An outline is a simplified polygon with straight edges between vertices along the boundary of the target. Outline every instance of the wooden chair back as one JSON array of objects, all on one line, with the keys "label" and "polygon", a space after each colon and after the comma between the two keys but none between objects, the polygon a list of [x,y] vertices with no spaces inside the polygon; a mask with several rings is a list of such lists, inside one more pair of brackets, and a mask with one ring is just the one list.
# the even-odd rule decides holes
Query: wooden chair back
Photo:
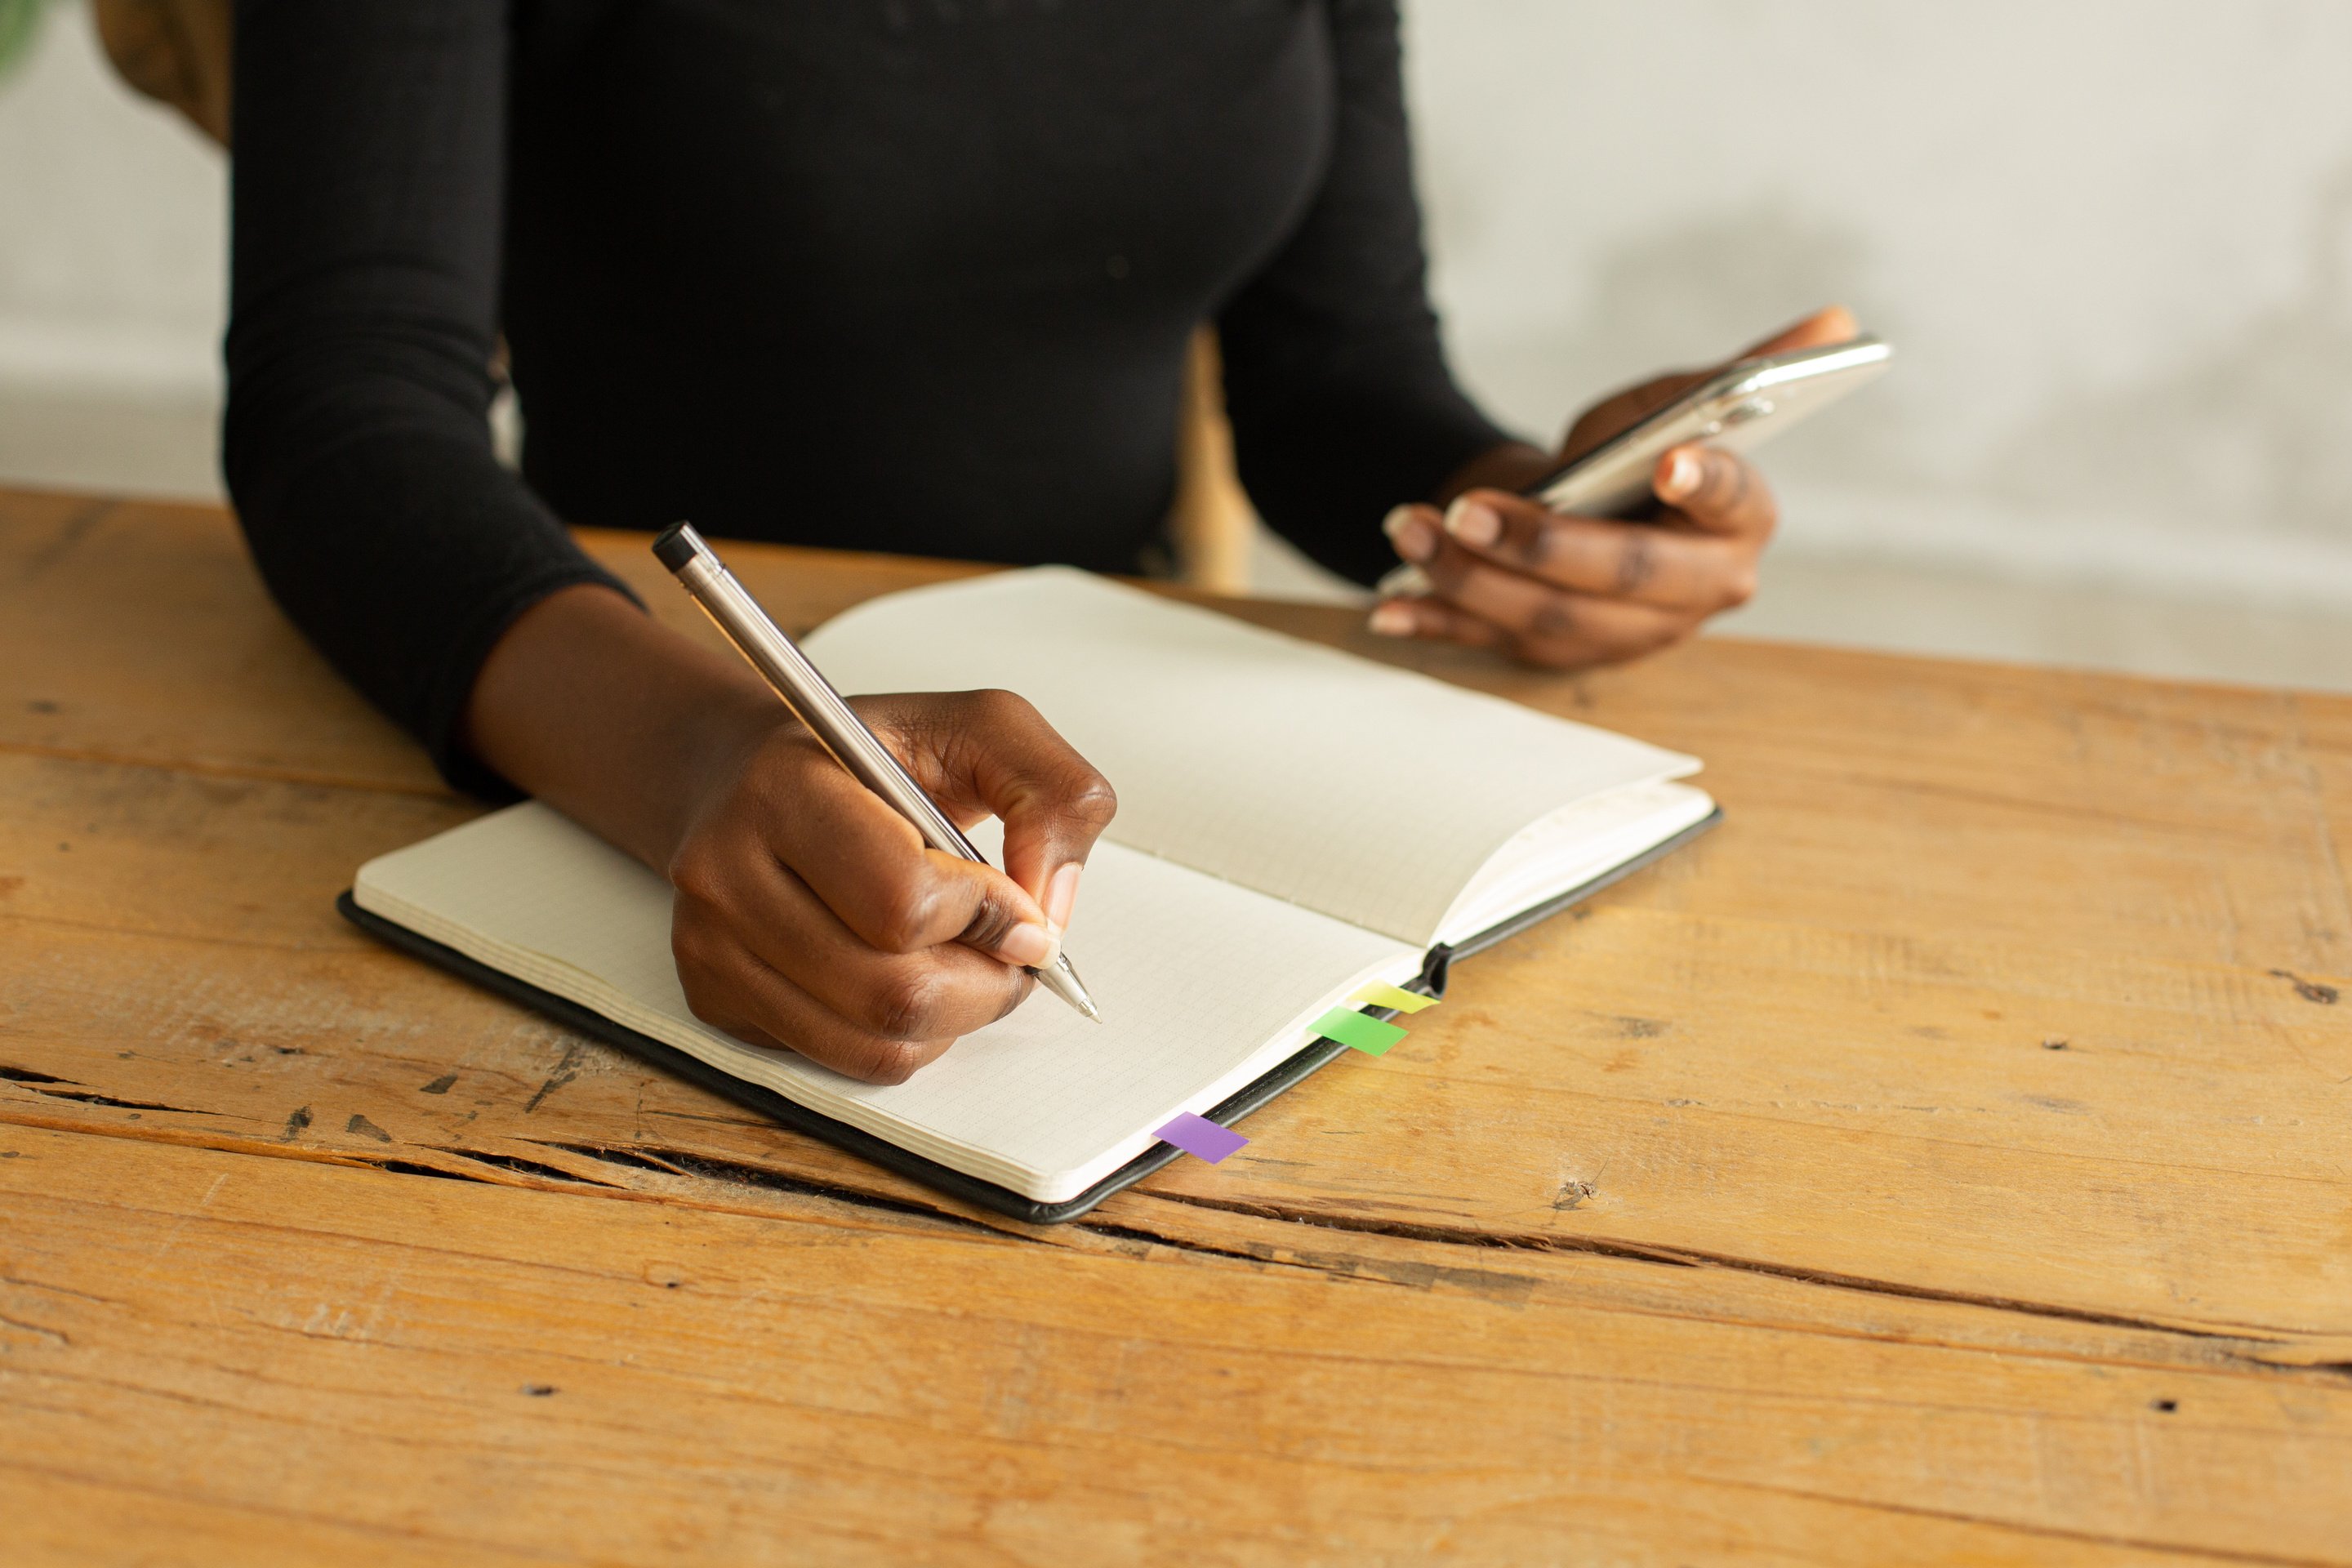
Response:
[{"label": "wooden chair back", "polygon": [[93,0],[93,13],[101,45],[119,75],[137,91],[176,109],[211,140],[226,147],[230,142],[231,0]]}]

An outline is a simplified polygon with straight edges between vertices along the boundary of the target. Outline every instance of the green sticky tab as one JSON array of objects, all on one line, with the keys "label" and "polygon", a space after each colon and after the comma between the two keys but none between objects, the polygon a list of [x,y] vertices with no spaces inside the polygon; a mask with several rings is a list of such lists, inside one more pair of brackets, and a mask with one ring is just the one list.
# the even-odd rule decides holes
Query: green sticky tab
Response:
[{"label": "green sticky tab", "polygon": [[1311,1026],[1313,1033],[1376,1057],[1383,1054],[1406,1036],[1407,1030],[1391,1023],[1371,1018],[1360,1013],[1344,1007],[1329,1010]]},{"label": "green sticky tab", "polygon": [[1412,993],[1382,982],[1370,982],[1350,996],[1350,1001],[1358,1004],[1393,1009],[1411,1016],[1437,1004],[1438,998]]}]

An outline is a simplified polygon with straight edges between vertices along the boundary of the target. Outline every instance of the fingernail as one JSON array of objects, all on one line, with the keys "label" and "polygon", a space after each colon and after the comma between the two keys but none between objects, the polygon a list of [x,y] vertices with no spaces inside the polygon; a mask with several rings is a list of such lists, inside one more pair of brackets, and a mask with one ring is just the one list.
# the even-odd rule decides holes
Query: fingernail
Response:
[{"label": "fingernail", "polygon": [[1390,601],[1378,605],[1371,613],[1368,621],[1368,629],[1378,635],[1391,637],[1404,637],[1412,635],[1416,625],[1415,617],[1412,611],[1401,602]]},{"label": "fingernail", "polygon": [[1016,926],[1002,940],[996,952],[1003,962],[1026,967],[1034,967],[1049,961],[1055,951],[1054,940],[1045,927],[1033,922],[1024,922]]},{"label": "fingernail", "polygon": [[1415,508],[1409,503],[1392,508],[1382,520],[1381,527],[1384,533],[1392,541],[1396,540],[1403,529],[1415,520]]},{"label": "fingernail", "polygon": [[1048,932],[1056,942],[1066,926],[1076,899],[1082,865],[1077,862],[1070,862],[1058,869],[1049,881],[1044,907],[1046,917]]},{"label": "fingernail", "polygon": [[1391,535],[1393,546],[1400,557],[1413,563],[1425,563],[1437,552],[1438,537],[1435,530],[1417,516],[1409,514]]},{"label": "fingernail", "polygon": [[1670,459],[1664,481],[1661,489],[1666,499],[1677,499],[1686,496],[1697,488],[1701,476],[1701,465],[1696,456],[1685,449],[1675,453]]},{"label": "fingernail", "polygon": [[1488,505],[1465,497],[1455,500],[1445,514],[1444,522],[1447,532],[1466,544],[1481,548],[1492,545],[1501,537],[1504,527],[1499,514]]}]

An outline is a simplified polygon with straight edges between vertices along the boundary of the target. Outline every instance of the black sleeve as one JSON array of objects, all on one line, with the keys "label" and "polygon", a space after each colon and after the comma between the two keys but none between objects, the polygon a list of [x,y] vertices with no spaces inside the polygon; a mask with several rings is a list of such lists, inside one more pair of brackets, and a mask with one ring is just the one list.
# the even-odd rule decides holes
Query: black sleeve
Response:
[{"label": "black sleeve", "polygon": [[1426,292],[1420,212],[1412,183],[1395,0],[1328,0],[1338,92],[1333,145],[1321,186],[1298,231],[1219,315],[1225,388],[1242,480],[1265,521],[1325,566],[1365,583],[1396,563],[1378,526],[1389,507],[1423,499],[1477,454],[1512,438],[1471,404],[1451,377]]},{"label": "black sleeve", "polygon": [[451,783],[486,794],[508,787],[462,752],[457,734],[475,675],[495,641],[523,610],[560,586],[589,582],[620,585],[586,558],[520,479],[495,461],[487,424],[497,326],[509,37],[507,6],[480,0],[239,0],[235,25],[232,288],[222,467],[253,554],[274,596],[305,634],[365,695],[423,740]]}]

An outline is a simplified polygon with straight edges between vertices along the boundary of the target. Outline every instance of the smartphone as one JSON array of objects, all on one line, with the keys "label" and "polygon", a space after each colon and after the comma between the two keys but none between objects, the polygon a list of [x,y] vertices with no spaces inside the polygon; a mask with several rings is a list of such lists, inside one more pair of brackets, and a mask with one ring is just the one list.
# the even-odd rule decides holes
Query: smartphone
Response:
[{"label": "smartphone", "polygon": [[1659,458],[1676,446],[1696,442],[1743,454],[1879,376],[1891,360],[1892,348],[1874,336],[1864,335],[1843,343],[1736,363],[1701,383],[1670,404],[1536,483],[1524,492],[1559,512],[1623,519],[1640,515],[1655,504],[1651,484]]},{"label": "smartphone", "polygon": [[[1594,517],[1637,518],[1654,509],[1653,480],[1658,459],[1675,447],[1694,441],[1743,454],[1879,376],[1892,359],[1892,346],[1866,333],[1839,344],[1736,362],[1669,404],[1531,486],[1525,492],[1556,511]],[[1420,567],[1407,563],[1390,572],[1375,587],[1381,596],[1417,596],[1430,592],[1431,584]]]}]

